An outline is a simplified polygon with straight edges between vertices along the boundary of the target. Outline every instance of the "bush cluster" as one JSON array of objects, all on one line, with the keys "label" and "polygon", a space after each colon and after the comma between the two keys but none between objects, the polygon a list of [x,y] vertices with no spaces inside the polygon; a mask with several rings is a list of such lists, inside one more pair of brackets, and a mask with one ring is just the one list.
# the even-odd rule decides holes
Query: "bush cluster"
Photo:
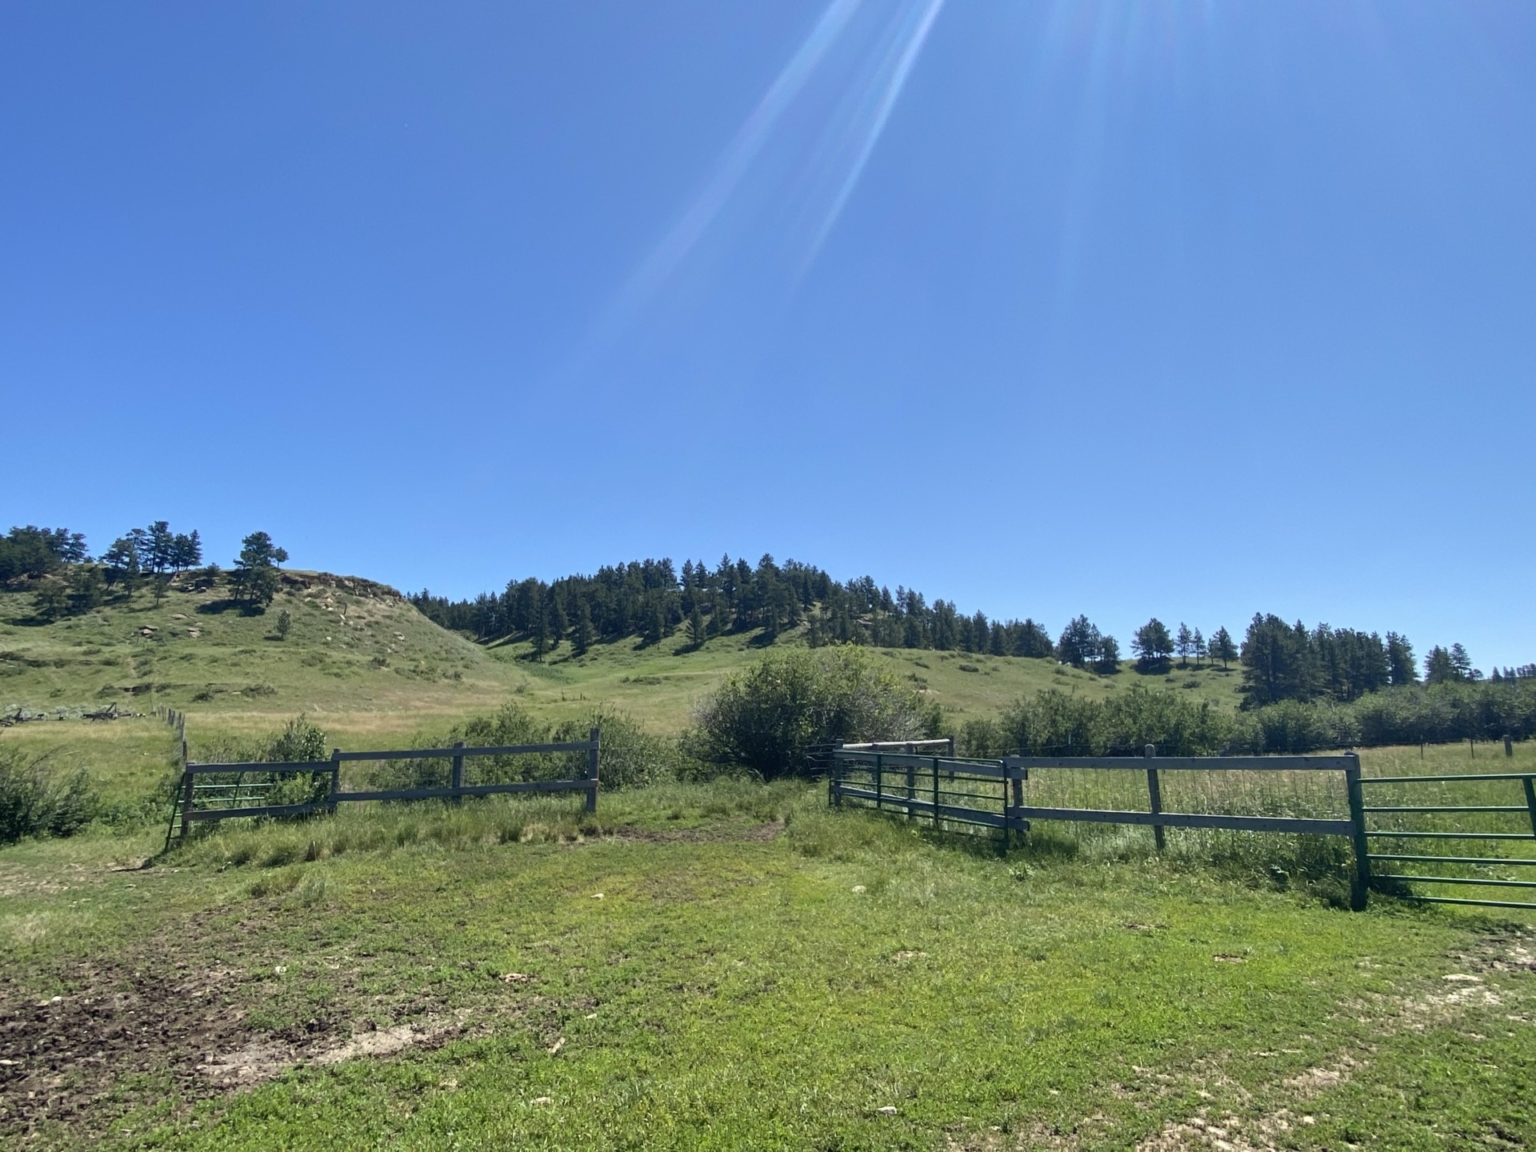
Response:
[{"label": "bush cluster", "polygon": [[1445,742],[1465,740],[1527,739],[1536,735],[1536,684],[1524,679],[1498,682],[1452,683],[1386,689],[1347,703],[1326,699],[1307,701],[1286,700],[1253,710],[1227,712],[1177,693],[1134,686],[1123,694],[1100,702],[1049,690],[1018,702],[998,718],[969,720],[957,731],[957,747],[966,755],[992,757],[1011,753],[1029,755],[1134,755],[1155,744],[1159,755],[1295,754],[1342,747]]},{"label": "bush cluster", "polygon": [[730,676],[696,713],[696,727],[685,736],[685,744],[698,758],[715,763],[743,765],[767,780],[804,771],[806,752],[814,745],[845,741],[917,739],[937,735],[941,720],[939,710],[856,647],[811,650],[792,650],[767,656],[748,669]]},{"label": "bush cluster", "polygon": [[12,843],[30,836],[69,836],[91,821],[100,805],[84,769],[69,771],[58,769],[45,754],[29,755],[16,748],[0,748],[0,843]]}]

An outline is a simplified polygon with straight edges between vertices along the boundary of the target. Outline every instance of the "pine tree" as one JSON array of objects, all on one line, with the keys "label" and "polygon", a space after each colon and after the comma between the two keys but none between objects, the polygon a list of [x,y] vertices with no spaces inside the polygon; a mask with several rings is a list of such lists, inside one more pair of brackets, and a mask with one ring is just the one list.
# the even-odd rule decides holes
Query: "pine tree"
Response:
[{"label": "pine tree", "polygon": [[1230,660],[1237,658],[1238,652],[1230,634],[1223,625],[1213,636],[1210,642],[1209,653],[1213,662],[1218,659],[1222,662],[1223,669],[1227,670]]},{"label": "pine tree", "polygon": [[1448,683],[1458,679],[1457,671],[1450,652],[1437,644],[1430,651],[1425,658],[1425,681],[1430,684]]},{"label": "pine tree", "polygon": [[1102,634],[1099,638],[1097,653],[1094,662],[1094,669],[1101,674],[1112,674],[1119,671],[1119,652],[1118,643],[1112,635]]},{"label": "pine tree", "polygon": [[533,656],[536,661],[541,661],[549,649],[550,631],[549,615],[542,604],[534,609],[531,629],[533,648]]},{"label": "pine tree", "polygon": [[1193,649],[1193,636],[1187,624],[1181,621],[1178,630],[1176,640],[1176,649],[1180,658],[1180,668],[1188,668],[1188,658]]},{"label": "pine tree", "polygon": [[102,561],[106,568],[105,577],[109,588],[121,581],[130,589],[134,577],[138,574],[140,567],[134,541],[127,537],[117,539],[102,557]]},{"label": "pine tree", "polygon": [[1138,656],[1138,665],[1145,671],[1163,666],[1174,651],[1174,642],[1166,626],[1154,616],[1134,633],[1131,648]]},{"label": "pine tree", "polygon": [[696,601],[689,616],[688,625],[689,642],[693,648],[697,649],[702,647],[705,640],[705,623],[699,607]]},{"label": "pine tree", "polygon": [[585,655],[591,645],[593,630],[591,616],[586,600],[581,600],[578,605],[576,621],[574,628],[573,643],[575,654],[579,656]]},{"label": "pine tree", "polygon": [[1464,681],[1471,680],[1475,678],[1471,659],[1463,645],[1459,643],[1453,643],[1450,652],[1450,663],[1455,672],[1455,679]]},{"label": "pine tree", "polygon": [[1197,667],[1201,666],[1201,662],[1206,657],[1208,650],[1207,644],[1199,628],[1195,628],[1193,635],[1193,652],[1196,658]]},{"label": "pine tree", "polygon": [[174,556],[175,537],[171,532],[167,521],[162,520],[153,522],[148,531],[148,561],[145,566],[153,573],[158,575],[170,567]]},{"label": "pine tree", "polygon": [[201,543],[198,531],[194,530],[189,534],[179,534],[175,536],[171,551],[171,567],[179,572],[199,566],[202,561]]},{"label": "pine tree", "polygon": [[251,606],[259,605],[263,608],[271,603],[279,586],[278,565],[287,561],[288,555],[285,549],[275,546],[269,534],[262,530],[249,535],[242,540],[242,549],[235,562],[236,566],[232,581],[237,597],[246,600]]},{"label": "pine tree", "polygon": [[71,570],[68,583],[70,607],[71,611],[78,614],[90,611],[100,606],[105,599],[106,585],[101,567],[94,564],[82,564]]}]

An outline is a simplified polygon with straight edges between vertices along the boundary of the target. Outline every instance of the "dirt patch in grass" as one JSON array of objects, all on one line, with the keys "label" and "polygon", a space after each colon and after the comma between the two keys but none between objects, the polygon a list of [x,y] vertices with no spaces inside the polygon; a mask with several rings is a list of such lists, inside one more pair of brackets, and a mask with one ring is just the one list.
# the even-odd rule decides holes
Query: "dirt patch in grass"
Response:
[{"label": "dirt patch in grass", "polygon": [[199,1071],[209,1054],[239,1049],[257,1042],[232,994],[242,977],[229,969],[207,969],[187,963],[140,966],[96,962],[75,964],[56,974],[71,992],[41,1000],[13,974],[0,977],[0,1134],[17,1134],[49,1121],[93,1129],[120,1110],[112,1105],[118,1084],[131,1078],[148,1077],[174,1084],[176,1094],[190,1100],[222,1092],[225,1085]]},{"label": "dirt patch in grass", "polygon": [[[174,931],[157,934],[132,956],[66,964],[45,972],[0,971],[0,1142],[45,1128],[65,1127],[77,1138],[100,1134],[117,1117],[152,1099],[173,1099],[179,1108],[253,1087],[298,1066],[392,1056],[408,1048],[437,1047],[466,1032],[470,1009],[453,1010],[419,996],[387,1009],[400,1023],[375,1026],[351,996],[315,1009],[309,1017],[277,1028],[257,1026],[250,1009],[264,1001],[253,986],[273,977],[271,962],[252,922],[215,925],[194,917]],[[185,942],[217,938],[239,958],[221,963],[188,951]],[[518,1015],[530,1005],[497,1003],[498,1016]],[[66,990],[55,996],[40,988]]]}]

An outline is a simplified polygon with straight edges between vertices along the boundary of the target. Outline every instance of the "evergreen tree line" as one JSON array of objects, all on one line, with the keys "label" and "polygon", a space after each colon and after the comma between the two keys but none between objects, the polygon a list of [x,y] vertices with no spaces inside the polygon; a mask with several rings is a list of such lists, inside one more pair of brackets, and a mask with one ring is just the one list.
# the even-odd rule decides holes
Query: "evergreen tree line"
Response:
[{"label": "evergreen tree line", "polygon": [[[158,519],[145,528],[131,528],[96,559],[89,554],[84,534],[63,528],[14,527],[0,541],[0,585],[22,582],[35,586],[39,612],[47,619],[88,612],[107,602],[114,595],[130,595],[142,581],[150,581],[158,601],[165,593],[173,577],[203,565],[203,550],[199,532],[173,533],[168,521]],[[278,587],[277,566],[288,559],[286,551],[274,545],[269,534],[261,530],[245,537],[229,578],[234,598],[255,608],[270,604]],[[212,583],[222,574],[218,566],[210,564],[202,573]]]},{"label": "evergreen tree line", "polygon": [[[530,640],[539,659],[568,642],[578,656],[594,643],[636,638],[649,645],[684,629],[688,643],[696,647],[717,635],[760,629],[768,640],[803,624],[809,645],[850,644],[1044,658],[1107,675],[1120,671],[1120,643],[1082,614],[1068,622],[1055,640],[1034,619],[994,621],[979,611],[966,615],[951,600],[928,601],[920,591],[899,586],[894,593],[867,576],[840,583],[819,568],[791,560],[780,566],[767,554],[755,565],[725,556],[716,566],[686,561],[679,573],[669,558],[603,567],[593,576],[570,576],[548,583],[534,578],[510,581],[502,593],[484,593],[471,600],[452,601],[423,590],[410,600],[439,625],[486,642],[506,638]],[[1136,631],[1130,646],[1143,673],[1193,665],[1240,660],[1245,706],[1253,709],[1285,700],[1350,702],[1368,693],[1421,682],[1412,643],[1402,634],[1287,623],[1273,614],[1255,614],[1240,647],[1224,626],[1209,635],[1182,622],[1175,631],[1154,617]],[[1425,659],[1423,681],[1430,683],[1472,682],[1484,679],[1459,643],[1447,649],[1436,646]],[[1494,672],[1496,680],[1536,677],[1536,664]]]},{"label": "evergreen tree line", "polygon": [[[917,589],[880,587],[869,575],[839,583],[818,567],[765,555],[755,564],[725,556],[714,566],[686,560],[679,571],[670,559],[623,563],[547,582],[534,578],[510,581],[503,591],[456,602],[423,590],[410,599],[430,620],[484,642],[509,638],[529,640],[538,659],[568,643],[579,656],[593,644],[635,637],[649,645],[682,631],[695,648],[714,636],[757,630],[770,642],[786,630],[802,628],[811,647],[844,644],[1047,658],[1109,676],[1120,671],[1120,643],[1082,614],[1069,621],[1055,639],[1034,619],[991,620],[982,612],[962,613],[953,601],[928,600]],[[1387,688],[1411,686],[1421,681],[1412,644],[1404,635],[1287,622],[1272,614],[1255,614],[1239,647],[1224,626],[1207,636],[1181,622],[1175,631],[1154,617],[1135,631],[1130,647],[1142,672],[1163,671],[1177,655],[1179,665],[1240,661],[1245,709],[1255,709],[1286,701],[1347,703]],[[40,585],[40,607],[45,616],[91,610],[113,589],[150,578],[161,595],[170,576],[203,563],[199,532],[177,533],[162,519],[124,533],[97,561],[89,556],[84,535],[62,528],[14,527],[0,542],[0,582],[64,576]],[[247,535],[230,577],[235,598],[257,608],[269,604],[277,589],[277,566],[288,558],[266,532]],[[1423,683],[1433,684],[1479,683],[1484,677],[1460,643],[1433,647],[1424,659]],[[1536,678],[1536,664],[1494,670],[1490,682]]]},{"label": "evergreen tree line", "polygon": [[509,637],[531,640],[539,657],[567,642],[580,655],[592,644],[635,637],[653,644],[682,630],[694,647],[717,635],[759,630],[771,641],[784,631],[804,625],[810,645],[846,644],[950,650],[1011,656],[1050,657],[1057,648],[1044,628],[1032,620],[991,621],[981,611],[968,615],[942,598],[929,603],[921,592],[899,586],[894,593],[868,576],[839,583],[821,569],[791,560],[781,565],[765,554],[756,565],[724,556],[716,566],[686,560],[679,572],[669,558],[602,567],[592,576],[568,576],[549,583],[534,578],[510,581],[502,593],[484,593],[471,600],[452,601],[424,589],[410,598],[420,611],[442,626],[485,642]]},{"label": "evergreen tree line", "polygon": [[[1244,705],[1252,709],[1284,701],[1305,702],[1321,698],[1346,703],[1389,687],[1411,686],[1420,682],[1412,644],[1406,636],[1389,630],[1384,638],[1377,634],[1319,624],[1310,630],[1300,621],[1290,625],[1275,615],[1256,614],[1250,623],[1241,648]],[[1485,679],[1483,671],[1474,668],[1465,648],[1459,642],[1446,649],[1436,645],[1425,658],[1423,682],[1430,684],[1478,683]],[[1495,671],[1492,682],[1536,679],[1536,664]]]},{"label": "evergreen tree line", "polygon": [[202,564],[202,548],[199,533],[195,530],[188,534],[172,533],[168,521],[153,521],[148,528],[132,528],[97,559],[90,557],[84,534],[63,528],[45,529],[34,526],[14,527],[0,541],[0,583],[21,579],[37,579],[62,572],[70,565],[94,565],[100,568],[107,586],[143,575],[175,574]]}]

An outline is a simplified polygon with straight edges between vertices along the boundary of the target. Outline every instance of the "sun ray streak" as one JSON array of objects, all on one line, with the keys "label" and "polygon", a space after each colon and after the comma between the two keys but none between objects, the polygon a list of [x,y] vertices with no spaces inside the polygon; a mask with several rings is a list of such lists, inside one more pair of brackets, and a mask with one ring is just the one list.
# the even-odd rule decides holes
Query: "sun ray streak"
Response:
[{"label": "sun ray streak", "polygon": [[631,300],[654,292],[689,254],[725,206],[753,162],[768,141],[778,120],[811,78],[821,60],[834,45],[863,0],[833,0],[817,24],[775,80],[732,141],[699,195],[638,271],[625,294]]},{"label": "sun ray streak", "polygon": [[878,105],[855,158],[844,178],[805,256],[802,271],[812,263],[829,235],[858,182],[880,138],[911,71],[944,4],[944,0],[926,0],[913,29],[906,39],[886,84]]}]

